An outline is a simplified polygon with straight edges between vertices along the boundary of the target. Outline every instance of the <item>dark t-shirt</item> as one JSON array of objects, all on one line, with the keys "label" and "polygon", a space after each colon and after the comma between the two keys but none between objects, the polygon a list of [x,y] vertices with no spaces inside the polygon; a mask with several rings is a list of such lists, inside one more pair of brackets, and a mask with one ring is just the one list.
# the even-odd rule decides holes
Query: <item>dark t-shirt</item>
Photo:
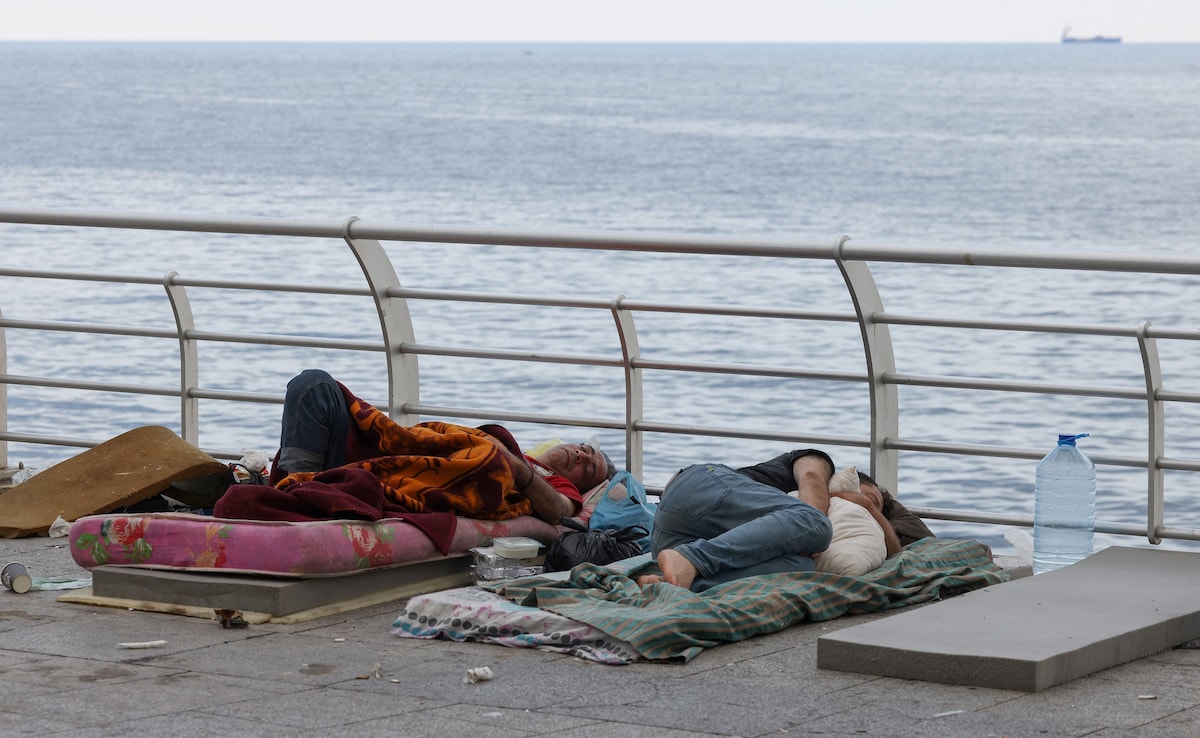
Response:
[{"label": "dark t-shirt", "polygon": [[[826,459],[832,469],[837,470],[831,458],[823,452],[813,449],[795,449],[764,462],[736,470],[741,474],[785,492],[789,492],[797,488],[793,468],[796,459],[809,454],[817,454]],[[892,525],[901,545],[905,546],[917,540],[934,536],[918,515],[913,513],[892,497],[889,492],[882,490],[883,494],[883,513]]]}]

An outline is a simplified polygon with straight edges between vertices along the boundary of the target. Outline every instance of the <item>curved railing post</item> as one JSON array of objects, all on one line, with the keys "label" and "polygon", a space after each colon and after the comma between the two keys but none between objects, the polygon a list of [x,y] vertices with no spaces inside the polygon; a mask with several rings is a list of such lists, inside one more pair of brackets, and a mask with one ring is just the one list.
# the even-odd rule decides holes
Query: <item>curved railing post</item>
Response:
[{"label": "curved railing post", "polygon": [[353,252],[369,284],[379,316],[386,353],[388,372],[388,410],[391,418],[404,425],[412,425],[419,421],[418,416],[407,413],[404,408],[419,401],[419,367],[416,355],[403,352],[404,343],[415,343],[415,334],[406,299],[388,296],[389,289],[401,287],[393,265],[379,242],[371,239],[356,239],[351,236],[351,226],[359,218],[352,216],[346,220],[343,229],[343,237]]},{"label": "curved railing post", "polygon": [[[0,434],[7,434],[7,416],[8,412],[7,399],[7,382],[0,382]],[[4,327],[0,325],[0,375],[7,374],[7,355],[6,332]],[[0,470],[8,468],[8,441],[4,438],[0,438]],[[3,311],[0,309],[0,317],[3,317]]]},{"label": "curved railing post", "polygon": [[180,358],[180,391],[181,409],[180,420],[181,438],[194,445],[199,445],[199,437],[198,399],[192,395],[192,390],[198,386],[198,350],[196,342],[188,337],[195,327],[189,299],[185,287],[173,283],[179,273],[173,271],[164,276],[163,283],[173,310],[179,342]]},{"label": "curved railing post", "polygon": [[622,351],[626,390],[625,432],[626,452],[626,468],[637,478],[641,479],[643,468],[644,440],[642,431],[637,427],[643,416],[643,385],[642,370],[633,364],[640,355],[640,348],[633,314],[620,306],[625,296],[620,295],[611,301],[611,308],[617,329]]},{"label": "curved railing post", "polygon": [[1160,531],[1164,523],[1164,477],[1160,462],[1164,454],[1165,442],[1165,426],[1163,402],[1159,397],[1163,385],[1161,367],[1156,342],[1149,334],[1150,322],[1142,322],[1137,331],[1146,385],[1148,433],[1147,468],[1147,534],[1149,542],[1153,544],[1161,543]]},{"label": "curved railing post", "polygon": [[888,375],[896,372],[893,346],[888,325],[875,321],[875,316],[884,312],[882,301],[875,281],[866,262],[845,260],[842,252],[849,238],[843,235],[835,247],[835,255],[855,308],[863,340],[870,392],[871,419],[869,451],[872,477],[882,486],[898,492],[898,453],[888,447],[889,439],[898,437],[898,394],[895,386],[885,381]]}]

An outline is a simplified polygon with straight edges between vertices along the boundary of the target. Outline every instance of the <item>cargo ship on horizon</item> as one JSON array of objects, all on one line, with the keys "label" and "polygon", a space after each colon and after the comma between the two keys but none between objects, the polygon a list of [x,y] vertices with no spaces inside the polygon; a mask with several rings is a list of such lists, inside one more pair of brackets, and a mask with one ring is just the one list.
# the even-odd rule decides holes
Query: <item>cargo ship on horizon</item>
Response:
[{"label": "cargo ship on horizon", "polygon": [[1061,36],[1061,43],[1120,43],[1123,37],[1117,36],[1109,36],[1097,35],[1086,37],[1072,36],[1070,33],[1070,27],[1068,26],[1063,29]]}]

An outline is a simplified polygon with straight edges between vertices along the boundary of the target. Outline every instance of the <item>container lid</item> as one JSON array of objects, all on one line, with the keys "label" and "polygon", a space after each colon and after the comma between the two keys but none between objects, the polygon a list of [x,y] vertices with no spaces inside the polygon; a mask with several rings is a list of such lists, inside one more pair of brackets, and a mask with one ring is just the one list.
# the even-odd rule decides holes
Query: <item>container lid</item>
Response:
[{"label": "container lid", "polygon": [[507,558],[518,559],[531,558],[537,556],[541,545],[539,541],[526,537],[501,537],[493,539],[492,544],[496,555]]}]

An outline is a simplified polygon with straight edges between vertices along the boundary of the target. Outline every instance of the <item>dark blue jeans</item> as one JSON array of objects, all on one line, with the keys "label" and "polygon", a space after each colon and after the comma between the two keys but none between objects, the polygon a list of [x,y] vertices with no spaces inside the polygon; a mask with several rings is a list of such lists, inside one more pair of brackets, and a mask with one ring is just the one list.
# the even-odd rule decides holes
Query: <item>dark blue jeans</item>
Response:
[{"label": "dark blue jeans", "polygon": [[691,590],[699,592],[717,584],[752,575],[815,570],[810,554],[826,550],[831,540],[832,527],[827,515],[806,503],[723,465],[701,464],[685,468],[669,481],[660,498],[652,533],[653,554],[657,557],[663,549],[673,549],[691,562],[699,572]]},{"label": "dark blue jeans", "polygon": [[309,369],[300,373],[288,383],[283,409],[279,458],[276,465],[286,473],[305,471],[319,471],[344,465],[346,461],[346,445],[351,419],[345,398],[333,377],[323,370]]}]

